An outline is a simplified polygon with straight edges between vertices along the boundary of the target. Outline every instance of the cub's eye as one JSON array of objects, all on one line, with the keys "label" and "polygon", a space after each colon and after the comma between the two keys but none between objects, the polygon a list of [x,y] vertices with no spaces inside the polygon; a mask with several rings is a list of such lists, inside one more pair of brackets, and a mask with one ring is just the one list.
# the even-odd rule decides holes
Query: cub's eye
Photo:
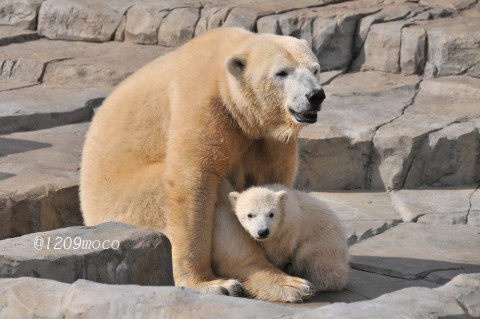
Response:
[{"label": "cub's eye", "polygon": [[317,70],[316,68],[313,73],[315,75],[317,75],[319,72],[318,68]]},{"label": "cub's eye", "polygon": [[269,216],[271,218],[275,217],[274,216],[274,213],[270,213]]},{"label": "cub's eye", "polygon": [[279,72],[275,75],[278,77],[281,77],[282,78],[287,76],[288,74],[289,73],[285,70],[283,70]]},{"label": "cub's eye", "polygon": [[254,218],[253,217],[253,213],[252,215],[251,213],[247,215],[248,219]]}]

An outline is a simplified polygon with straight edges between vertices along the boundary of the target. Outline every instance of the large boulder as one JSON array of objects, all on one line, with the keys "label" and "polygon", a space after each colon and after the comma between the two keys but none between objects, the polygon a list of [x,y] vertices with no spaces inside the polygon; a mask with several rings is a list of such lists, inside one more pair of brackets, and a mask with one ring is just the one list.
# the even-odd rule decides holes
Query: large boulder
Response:
[{"label": "large boulder", "polygon": [[52,279],[67,283],[72,283],[79,279],[86,279],[98,282],[114,284],[161,285],[173,285],[173,279],[171,259],[171,246],[168,239],[162,234],[120,223],[111,222],[92,227],[79,226],[59,229],[47,232],[36,233],[0,241],[0,278],[21,277],[25,276]]}]

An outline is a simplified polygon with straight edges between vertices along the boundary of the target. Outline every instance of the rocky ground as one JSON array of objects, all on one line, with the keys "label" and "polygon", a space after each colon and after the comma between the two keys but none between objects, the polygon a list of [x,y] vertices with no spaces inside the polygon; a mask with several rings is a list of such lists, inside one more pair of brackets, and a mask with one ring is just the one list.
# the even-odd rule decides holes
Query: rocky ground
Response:
[{"label": "rocky ground", "polygon": [[[478,0],[401,0],[193,1],[0,0],[0,240],[0,294],[0,317],[118,317],[122,314],[151,316],[250,317],[401,318],[480,317],[480,57],[480,4]],[[159,234],[114,223],[92,228],[63,228],[82,224],[78,201],[78,168],[84,136],[96,108],[115,85],[148,61],[166,53],[202,32],[219,26],[240,26],[255,31],[291,35],[307,39],[322,64],[322,80],[327,96],[317,123],[303,130],[300,140],[300,166],[296,186],[327,202],[346,224],[352,257],[350,282],[343,292],[318,294],[312,301],[297,305],[278,305],[245,299],[202,295],[183,288],[127,286],[113,284],[172,285],[169,241]],[[93,241],[118,240],[118,249],[83,247],[57,250],[46,248],[48,239],[63,238],[80,238]],[[39,250],[33,245],[43,241]],[[10,279],[25,276],[38,278]]]}]

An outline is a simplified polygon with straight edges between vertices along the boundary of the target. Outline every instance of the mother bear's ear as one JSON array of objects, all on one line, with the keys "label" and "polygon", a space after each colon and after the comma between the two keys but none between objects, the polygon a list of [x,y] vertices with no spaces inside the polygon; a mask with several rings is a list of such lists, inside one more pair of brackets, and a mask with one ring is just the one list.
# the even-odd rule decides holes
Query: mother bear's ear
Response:
[{"label": "mother bear's ear", "polygon": [[238,78],[242,76],[245,70],[246,64],[246,60],[245,56],[241,55],[234,55],[228,59],[226,63],[227,70],[235,77]]}]

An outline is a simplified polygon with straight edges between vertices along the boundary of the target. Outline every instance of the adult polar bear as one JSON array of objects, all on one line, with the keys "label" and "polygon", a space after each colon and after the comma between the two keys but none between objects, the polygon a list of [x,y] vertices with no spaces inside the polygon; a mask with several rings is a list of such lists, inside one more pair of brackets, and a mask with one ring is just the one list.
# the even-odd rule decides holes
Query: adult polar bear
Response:
[{"label": "adult polar bear", "polygon": [[[212,226],[219,187],[224,178],[229,178],[238,192],[253,184],[281,183],[291,186],[296,173],[297,159],[296,138],[302,125],[315,122],[321,103],[325,97],[318,80],[319,64],[305,41],[283,36],[253,33],[237,28],[221,28],[206,33],[172,52],[149,63],[120,84],[103,103],[93,120],[84,145],[81,172],[80,196],[85,225],[93,225],[106,221],[114,220],[165,232],[172,242],[173,267],[175,284],[213,293],[235,294],[242,286],[237,280],[217,278],[211,268]],[[255,256],[255,262],[247,264],[238,275],[246,292],[256,298],[277,301],[297,301],[310,295],[310,288],[305,280],[286,275],[267,262],[258,245],[244,245],[232,237],[231,249],[246,249],[245,255]]]}]

